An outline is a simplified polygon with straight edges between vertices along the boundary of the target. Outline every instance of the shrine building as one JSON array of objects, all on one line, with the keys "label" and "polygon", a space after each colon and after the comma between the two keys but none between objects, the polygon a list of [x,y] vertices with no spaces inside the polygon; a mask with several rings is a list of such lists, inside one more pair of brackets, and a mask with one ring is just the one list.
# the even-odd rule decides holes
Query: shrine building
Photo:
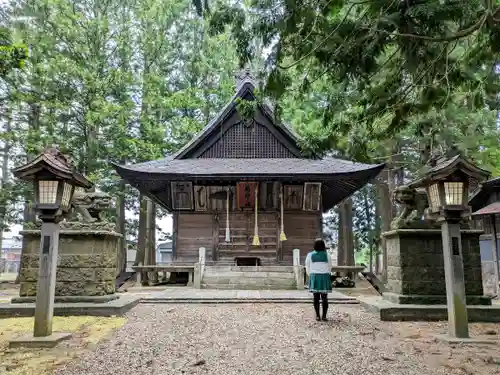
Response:
[{"label": "shrine building", "polygon": [[286,125],[278,123],[267,105],[260,103],[251,119],[244,119],[237,111],[237,99],[254,100],[254,80],[247,70],[238,76],[236,94],[213,119],[178,152],[166,158],[132,165],[113,165],[118,174],[130,184],[173,215],[173,262],[198,262],[198,248],[206,247],[206,261],[217,264],[238,262],[241,266],[248,262],[264,265],[291,265],[293,249],[299,248],[302,260],[311,249],[314,239],[322,235],[322,214],[364,186],[380,173],[384,165],[367,165],[329,157],[321,159],[304,157],[298,145],[298,137]]}]

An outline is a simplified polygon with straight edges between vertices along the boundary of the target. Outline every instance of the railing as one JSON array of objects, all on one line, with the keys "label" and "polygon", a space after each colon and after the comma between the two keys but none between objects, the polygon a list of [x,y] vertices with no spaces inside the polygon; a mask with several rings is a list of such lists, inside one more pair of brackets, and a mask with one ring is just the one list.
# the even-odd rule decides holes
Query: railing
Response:
[{"label": "railing", "polygon": [[[305,266],[300,264],[300,249],[293,249],[293,261],[294,273],[297,285],[297,289],[303,290],[305,286],[308,282],[308,276],[305,271]],[[351,266],[340,266],[336,265],[331,267],[331,272],[339,272],[354,273],[354,281],[356,278],[358,273],[363,271],[366,267],[361,265]]]},{"label": "railing", "polygon": [[203,278],[205,268],[206,254],[206,248],[204,247],[200,247],[199,250],[199,258],[198,263],[195,263],[194,268],[194,288],[201,289],[201,286]]},{"label": "railing", "polygon": [[193,285],[195,277],[194,276],[196,267],[196,263],[195,265],[170,264],[166,265],[150,265],[144,266],[140,264],[139,266],[133,266],[132,268],[137,274],[137,284],[141,286],[141,277],[142,272],[187,272],[189,275],[188,282],[188,286]]}]

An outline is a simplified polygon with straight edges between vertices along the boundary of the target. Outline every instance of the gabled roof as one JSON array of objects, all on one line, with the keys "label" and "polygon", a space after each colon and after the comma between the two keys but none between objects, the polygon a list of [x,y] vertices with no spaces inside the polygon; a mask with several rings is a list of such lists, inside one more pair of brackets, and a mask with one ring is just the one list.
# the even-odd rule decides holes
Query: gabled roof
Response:
[{"label": "gabled roof", "polygon": [[478,210],[484,206],[489,201],[491,193],[500,192],[500,177],[498,177],[482,182],[479,186],[473,193],[469,200],[469,204],[473,210]]},{"label": "gabled roof", "polygon": [[[219,125],[224,122],[224,120],[230,116],[236,108],[238,98],[250,98],[252,101],[256,99],[254,92],[256,85],[248,71],[247,71],[245,75],[240,75],[238,83],[237,82],[236,92],[229,101],[209,123],[184,146],[177,152],[170,157],[174,159],[183,159],[192,150],[199,146],[208,136],[212,134]],[[259,108],[262,112],[273,124],[276,128],[283,132],[283,133],[294,146],[298,147],[297,143],[300,138],[290,127],[280,122],[276,121],[273,111],[269,105],[265,103],[259,103]]]},{"label": "gabled roof", "polygon": [[236,112],[237,98],[255,99],[254,91],[255,85],[249,72],[239,77],[236,93],[218,114],[189,142],[176,153],[166,158],[127,166],[112,164],[119,175],[144,194],[167,209],[171,210],[170,181],[191,181],[196,184],[233,184],[238,181],[279,181],[283,183],[302,183],[308,181],[323,182],[322,199],[323,209],[327,210],[351,195],[377,176],[384,167],[384,164],[374,165],[358,163],[330,157],[322,159],[305,158],[301,153],[298,143],[299,138],[287,125],[275,121],[271,107],[264,103],[259,103],[259,111],[254,114],[255,123],[261,122],[283,146],[289,151],[289,157],[278,156],[251,158],[247,155],[236,155],[231,158],[219,157],[196,157],[203,154],[205,147],[222,135],[223,124],[241,124],[241,120]]}]

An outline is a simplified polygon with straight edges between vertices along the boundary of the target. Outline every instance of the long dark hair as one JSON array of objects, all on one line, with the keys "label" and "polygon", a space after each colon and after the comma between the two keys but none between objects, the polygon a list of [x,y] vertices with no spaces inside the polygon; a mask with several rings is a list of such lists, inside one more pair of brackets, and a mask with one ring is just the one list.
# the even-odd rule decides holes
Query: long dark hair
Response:
[{"label": "long dark hair", "polygon": [[315,240],[314,245],[314,250],[317,251],[324,251],[326,250],[326,246],[324,240],[320,238],[319,238]]}]

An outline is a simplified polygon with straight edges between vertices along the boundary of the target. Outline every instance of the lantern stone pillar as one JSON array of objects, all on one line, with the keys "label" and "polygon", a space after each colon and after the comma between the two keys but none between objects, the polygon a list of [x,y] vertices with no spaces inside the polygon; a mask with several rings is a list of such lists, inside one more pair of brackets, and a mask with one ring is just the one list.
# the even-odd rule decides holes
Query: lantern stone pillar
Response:
[{"label": "lantern stone pillar", "polygon": [[427,212],[428,216],[437,220],[441,225],[441,231],[448,315],[449,331],[449,336],[454,339],[469,339],[468,322],[468,315],[466,299],[462,249],[461,232],[461,222],[465,226],[470,218],[470,209],[468,205],[469,185],[471,181],[481,181],[487,178],[490,173],[477,167],[464,158],[457,150],[452,150],[455,155],[449,158],[444,157],[433,159],[428,168],[420,179],[409,184],[412,189],[425,188],[427,193],[429,206]]},{"label": "lantern stone pillar", "polygon": [[54,222],[43,222],[41,230],[40,253],[39,257],[40,261],[38,277],[36,303],[35,310],[34,337],[50,336],[52,332],[52,325],[56,277],[58,250],[60,227],[58,223]]},{"label": "lantern stone pillar", "polygon": [[66,155],[62,154],[57,146],[51,146],[31,161],[24,165],[14,169],[13,173],[15,177],[33,183],[36,210],[39,218],[42,222],[39,258],[37,289],[33,337],[35,342],[47,341],[54,344],[64,338],[69,337],[69,334],[52,335],[52,322],[53,314],[60,227],[59,223],[65,214],[69,212],[75,187],[91,188],[93,184],[82,175],[76,171],[72,160]]},{"label": "lantern stone pillar", "polygon": [[445,217],[442,223],[442,238],[446,288],[447,300],[449,333],[452,337],[461,338],[469,338],[468,321],[468,316],[465,289],[464,271],[460,225],[460,221]]}]

